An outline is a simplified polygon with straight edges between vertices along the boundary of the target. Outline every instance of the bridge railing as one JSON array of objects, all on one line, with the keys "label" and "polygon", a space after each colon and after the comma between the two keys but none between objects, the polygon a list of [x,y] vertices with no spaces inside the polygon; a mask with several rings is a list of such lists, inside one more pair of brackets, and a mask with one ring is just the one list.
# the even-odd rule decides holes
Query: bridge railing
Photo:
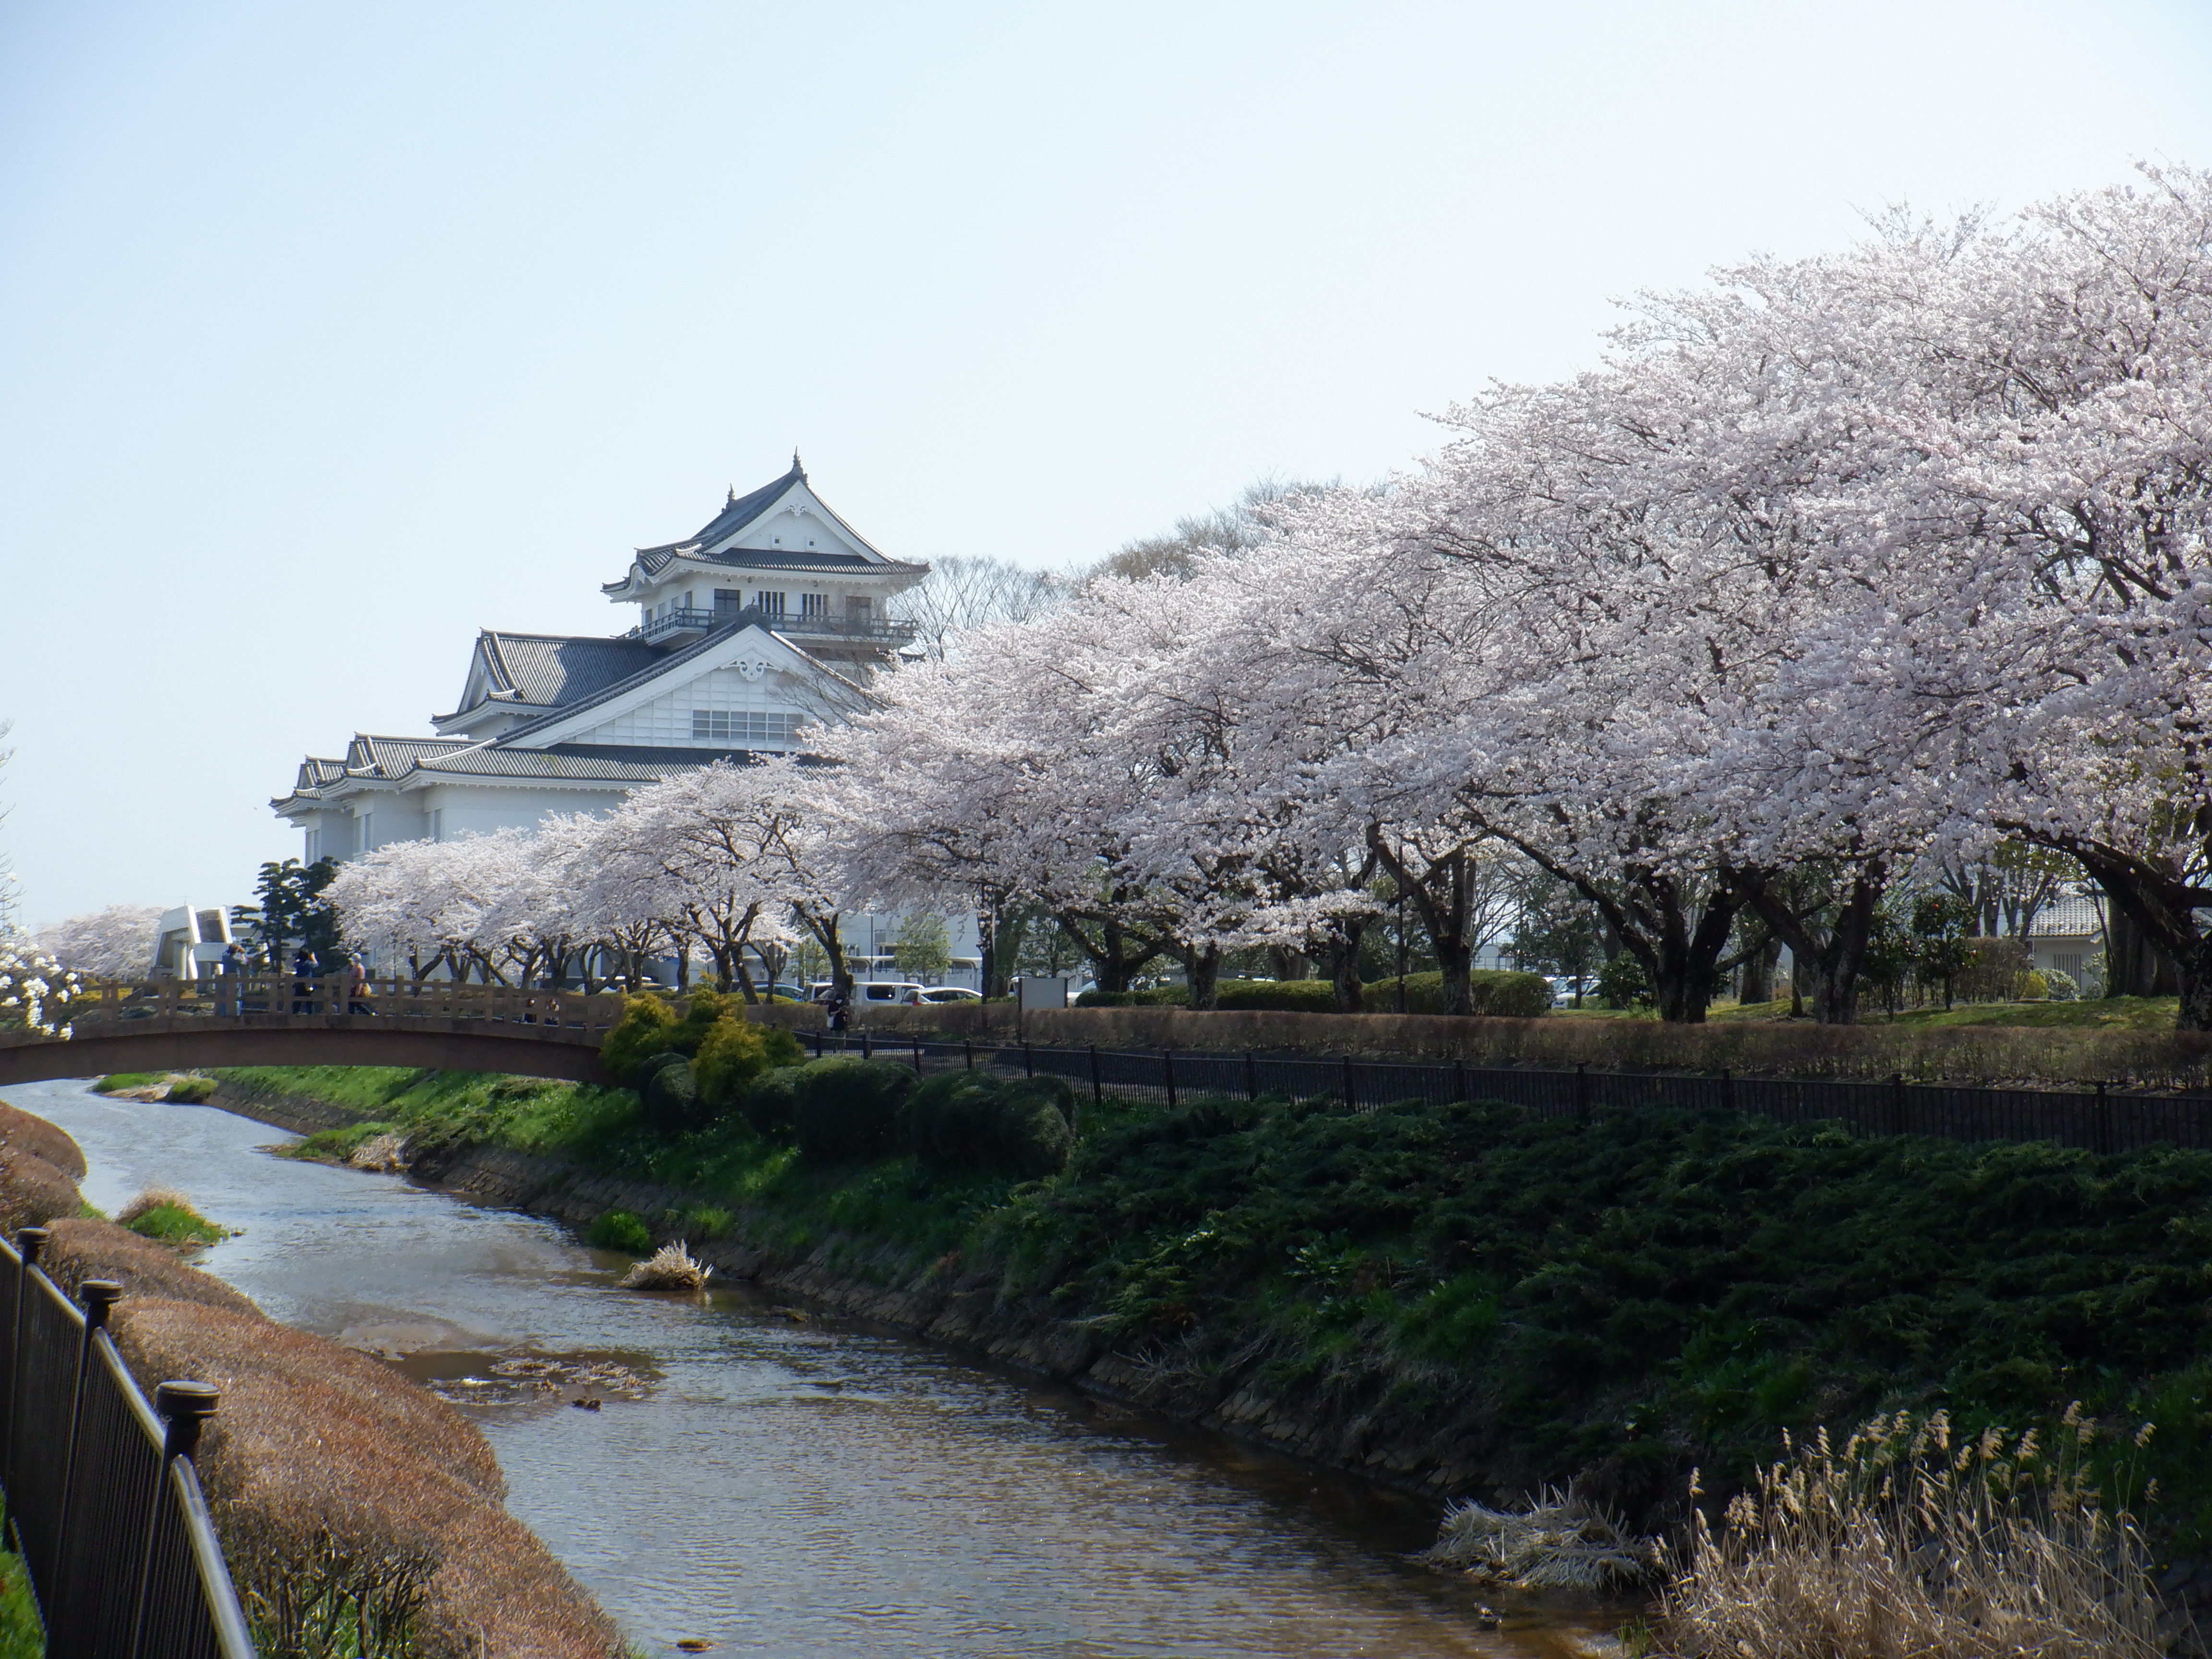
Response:
[{"label": "bridge railing", "polygon": [[356,981],[343,975],[310,976],[262,971],[213,975],[195,981],[101,981],[84,988],[69,1006],[73,1027],[145,1019],[359,1017],[530,1024],[576,1032],[605,1033],[620,1017],[623,999],[617,994],[550,990],[432,980],[374,978]]},{"label": "bridge railing", "polygon": [[35,1264],[48,1236],[45,1228],[23,1228],[15,1247],[0,1239],[0,1382],[6,1389],[0,1455],[9,1530],[23,1557],[46,1630],[46,1652],[97,1659],[254,1659],[256,1649],[213,1527],[192,1461],[202,1427],[220,1403],[216,1389],[198,1382],[163,1382],[149,1405],[104,1328],[122,1290],[113,1281],[86,1280],[80,1309]]}]

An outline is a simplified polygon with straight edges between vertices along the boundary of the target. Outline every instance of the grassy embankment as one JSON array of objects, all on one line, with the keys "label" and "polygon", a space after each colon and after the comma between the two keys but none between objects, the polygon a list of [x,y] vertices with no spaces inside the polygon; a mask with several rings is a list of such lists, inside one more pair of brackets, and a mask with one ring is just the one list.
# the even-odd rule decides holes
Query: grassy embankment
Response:
[{"label": "grassy embankment", "polygon": [[1690,1467],[1742,1480],[1795,1429],[1854,1423],[1882,1408],[1947,1407],[1966,1428],[2055,1418],[2076,1399],[2100,1417],[2156,1423],[2145,1471],[2160,1481],[2163,1532],[2189,1550],[2212,1545],[2212,1155],[2164,1150],[2103,1158],[2039,1144],[1973,1146],[1918,1139],[1875,1140],[1733,1116],[1646,1109],[1579,1127],[1494,1106],[1406,1107],[1352,1115],[1323,1104],[1196,1101],[1176,1111],[1088,1106],[1067,1170],[1043,1182],[941,1172],[905,1156],[823,1168],[729,1118],[678,1139],[646,1129],[629,1092],[465,1075],[335,1069],[242,1073],[374,1115],[371,1123],[310,1141],[328,1153],[381,1129],[538,1152],[696,1195],[690,1210],[646,1218],[655,1238],[736,1231],[747,1243],[884,1284],[957,1279],[1053,1317],[1082,1321],[1161,1380],[1155,1398],[1196,1416],[1243,1389],[1472,1445],[1506,1492],[1583,1473],[1598,1492],[1647,1513],[1674,1502]]}]

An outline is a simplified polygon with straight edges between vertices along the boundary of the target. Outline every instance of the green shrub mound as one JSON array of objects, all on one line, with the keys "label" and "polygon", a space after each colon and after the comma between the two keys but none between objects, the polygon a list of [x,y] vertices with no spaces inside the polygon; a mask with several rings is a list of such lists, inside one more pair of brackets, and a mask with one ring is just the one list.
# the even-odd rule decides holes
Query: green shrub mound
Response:
[{"label": "green shrub mound", "polygon": [[741,1103],[742,1114],[755,1133],[766,1139],[785,1141],[792,1138],[796,1119],[799,1081],[807,1068],[801,1064],[778,1066],[758,1074],[745,1089]]},{"label": "green shrub mound", "polygon": [[805,1058],[805,1051],[797,1037],[787,1030],[757,1024],[739,1015],[724,1015],[708,1027],[697,1047],[695,1069],[699,1092],[716,1115],[742,1106],[753,1081],[773,1069],[799,1066]]},{"label": "green shrub mound", "polygon": [[167,1101],[175,1103],[192,1104],[204,1103],[215,1094],[217,1085],[215,1079],[202,1076],[181,1077],[170,1083],[167,1093]]},{"label": "green shrub mound", "polygon": [[916,1081],[910,1068],[883,1061],[837,1056],[802,1067],[795,1089],[793,1126],[802,1153],[817,1162],[836,1162],[884,1156],[897,1148],[902,1138],[904,1107]]},{"label": "green shrub mound", "polygon": [[691,1063],[680,1054],[671,1052],[647,1062],[638,1090],[646,1122],[665,1134],[683,1134],[699,1127],[710,1119],[711,1112],[702,1094]]},{"label": "green shrub mound", "polygon": [[906,1107],[908,1144],[926,1164],[949,1170],[1003,1170],[1031,1179],[1054,1174],[1065,1166],[1073,1145],[1073,1092],[1063,1079],[1038,1079],[1009,1082],[987,1073],[961,1072],[944,1073],[916,1087]]},{"label": "green shrub mound", "polygon": [[592,1222],[586,1235],[588,1243],[598,1248],[641,1255],[651,1254],[654,1247],[651,1230],[642,1218],[631,1212],[613,1209],[602,1214]]}]

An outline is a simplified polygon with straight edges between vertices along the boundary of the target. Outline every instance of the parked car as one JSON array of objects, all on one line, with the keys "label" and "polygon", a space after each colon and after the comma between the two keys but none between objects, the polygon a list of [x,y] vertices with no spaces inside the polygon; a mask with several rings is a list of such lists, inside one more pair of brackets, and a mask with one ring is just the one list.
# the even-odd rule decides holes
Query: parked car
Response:
[{"label": "parked car", "polygon": [[924,1004],[940,1004],[970,1001],[980,1001],[983,1000],[979,993],[964,988],[956,987],[933,987],[923,990],[916,1000]]}]

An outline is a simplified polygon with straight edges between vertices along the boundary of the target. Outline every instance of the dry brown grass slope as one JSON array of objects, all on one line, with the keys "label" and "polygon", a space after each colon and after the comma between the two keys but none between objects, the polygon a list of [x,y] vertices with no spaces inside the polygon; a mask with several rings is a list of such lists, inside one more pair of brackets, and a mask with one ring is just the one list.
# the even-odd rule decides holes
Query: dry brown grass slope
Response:
[{"label": "dry brown grass slope", "polygon": [[70,1218],[48,1223],[50,1240],[40,1263],[53,1280],[74,1299],[86,1279],[109,1279],[121,1284],[126,1299],[155,1298],[198,1304],[258,1321],[264,1318],[255,1304],[235,1289],[185,1264],[173,1247],[142,1237],[112,1223],[94,1218]]},{"label": "dry brown grass slope", "polygon": [[39,1156],[75,1180],[82,1180],[88,1170],[82,1151],[69,1134],[52,1123],[0,1101],[0,1147],[16,1146]]}]

